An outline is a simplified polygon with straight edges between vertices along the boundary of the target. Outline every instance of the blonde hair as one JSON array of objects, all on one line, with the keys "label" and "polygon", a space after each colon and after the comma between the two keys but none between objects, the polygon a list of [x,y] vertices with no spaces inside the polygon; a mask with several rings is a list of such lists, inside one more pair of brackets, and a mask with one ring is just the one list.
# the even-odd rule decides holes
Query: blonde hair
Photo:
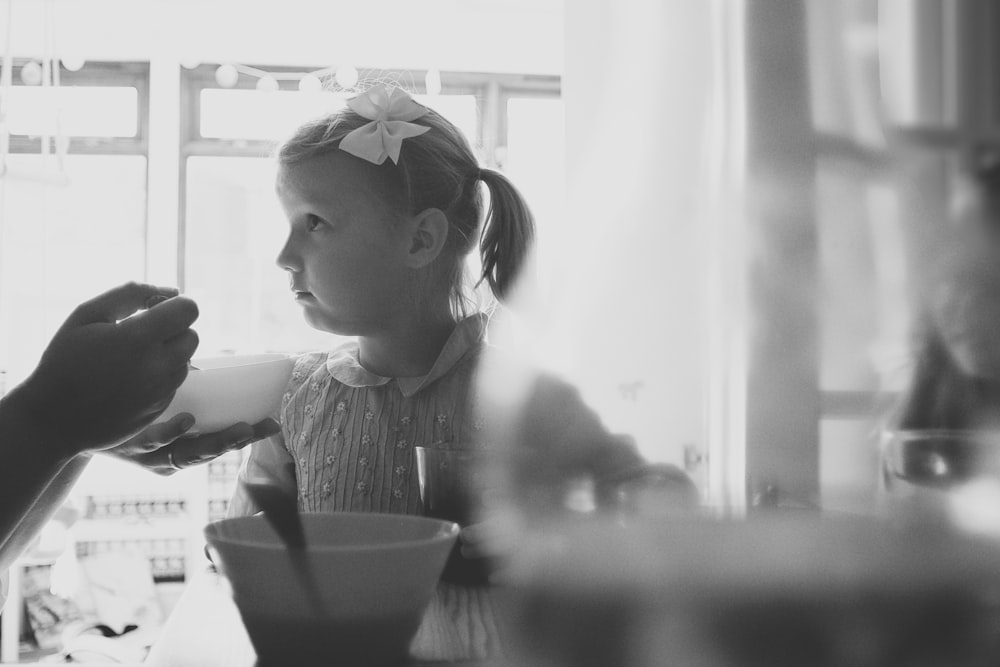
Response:
[{"label": "blonde hair", "polygon": [[[465,257],[475,248],[477,237],[482,268],[476,287],[485,281],[495,298],[502,301],[508,296],[524,264],[534,238],[534,220],[526,202],[514,185],[502,174],[494,170],[481,168],[467,140],[456,126],[431,108],[428,113],[412,122],[430,127],[430,131],[403,141],[397,165],[388,160],[377,167],[382,177],[378,185],[390,204],[409,216],[431,208],[441,209],[449,221],[449,234],[442,255],[448,263],[446,269],[453,313],[467,315],[475,301],[465,278]],[[341,139],[350,132],[370,121],[347,107],[304,124],[278,148],[277,155],[279,165],[288,166],[338,150]],[[484,201],[480,181],[486,186],[489,196],[489,208],[483,216]]]}]

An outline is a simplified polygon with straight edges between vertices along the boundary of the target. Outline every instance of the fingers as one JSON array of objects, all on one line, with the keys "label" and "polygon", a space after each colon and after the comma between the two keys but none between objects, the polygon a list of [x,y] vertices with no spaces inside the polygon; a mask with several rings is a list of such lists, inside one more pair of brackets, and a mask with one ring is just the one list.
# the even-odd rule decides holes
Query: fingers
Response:
[{"label": "fingers", "polygon": [[281,428],[279,423],[273,419],[267,418],[253,425],[254,437],[254,441],[275,435],[280,432]]},{"label": "fingers", "polygon": [[181,296],[175,296],[129,318],[121,322],[122,328],[132,330],[142,336],[150,336],[165,340],[171,339],[185,332],[194,322],[199,314],[197,304],[191,299]]},{"label": "fingers", "polygon": [[[281,427],[273,420],[267,419],[252,426],[243,422],[235,424],[224,430],[195,437],[182,438],[175,441],[163,455],[168,462],[181,469],[210,461],[229,451],[242,448],[256,441],[277,433]],[[168,454],[173,461],[167,460]]]},{"label": "fingers", "polygon": [[151,452],[171,443],[185,434],[195,423],[194,417],[187,413],[180,413],[167,421],[150,426],[132,440],[131,444],[136,451]]},{"label": "fingers", "polygon": [[127,317],[145,307],[147,301],[158,296],[170,298],[178,295],[179,291],[173,287],[163,287],[137,282],[129,282],[107,291],[83,303],[75,309],[65,323],[77,326],[94,323],[112,323]]},{"label": "fingers", "polygon": [[166,356],[165,363],[172,365],[182,365],[186,368],[188,363],[196,351],[199,344],[199,338],[197,332],[191,329],[187,329],[178,335],[166,341],[163,347]]}]

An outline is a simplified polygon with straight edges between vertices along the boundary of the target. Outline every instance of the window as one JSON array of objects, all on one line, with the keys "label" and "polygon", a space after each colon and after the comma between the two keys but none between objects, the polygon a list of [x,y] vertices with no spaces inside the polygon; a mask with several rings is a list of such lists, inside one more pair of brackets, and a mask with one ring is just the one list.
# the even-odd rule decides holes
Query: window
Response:
[{"label": "window", "polygon": [[[147,150],[148,64],[88,62],[79,72],[61,71],[59,88],[22,85],[19,74],[27,61],[15,61],[12,90],[7,104],[10,132],[10,153],[5,157],[6,174],[0,181],[0,317],[4,339],[0,349],[0,367],[7,370],[7,382],[13,384],[29,373],[49,338],[71,309],[81,301],[126,280],[142,279],[145,275]],[[54,138],[61,129],[60,146]]]},{"label": "window", "polygon": [[[342,106],[348,94],[329,91],[306,93],[297,90],[290,79],[280,79],[281,90],[257,91],[254,77],[243,76],[233,88],[220,88],[215,80],[215,66],[205,65],[182,72],[181,189],[182,194],[179,272],[183,289],[201,305],[198,329],[201,341],[199,355],[269,351],[294,352],[336,345],[336,337],[310,329],[289,294],[287,280],[274,261],[287,233],[287,224],[274,194],[274,165],[271,154],[276,144],[304,121]],[[526,194],[539,219],[558,219],[561,213],[562,181],[562,115],[558,78],[444,72],[441,94],[427,95],[420,85],[408,85],[418,101],[436,109],[460,128],[470,140],[484,165],[505,169]],[[402,72],[400,81],[423,82],[424,72]],[[259,67],[273,73],[296,71],[288,68]]]}]

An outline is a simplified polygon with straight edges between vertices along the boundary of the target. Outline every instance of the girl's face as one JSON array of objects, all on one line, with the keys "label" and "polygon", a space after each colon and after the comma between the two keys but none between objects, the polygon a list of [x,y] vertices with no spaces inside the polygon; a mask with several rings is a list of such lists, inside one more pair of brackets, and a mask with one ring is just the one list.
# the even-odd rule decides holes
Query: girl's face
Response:
[{"label": "girl's face", "polygon": [[279,170],[276,186],[277,194],[290,226],[288,238],[277,258],[277,264],[288,272],[295,300],[300,304],[310,325],[318,329],[342,335],[372,336],[386,330],[412,302],[407,288],[414,282],[412,272],[404,263],[409,248],[398,213],[394,213],[373,185],[369,166],[356,158],[334,151]]}]

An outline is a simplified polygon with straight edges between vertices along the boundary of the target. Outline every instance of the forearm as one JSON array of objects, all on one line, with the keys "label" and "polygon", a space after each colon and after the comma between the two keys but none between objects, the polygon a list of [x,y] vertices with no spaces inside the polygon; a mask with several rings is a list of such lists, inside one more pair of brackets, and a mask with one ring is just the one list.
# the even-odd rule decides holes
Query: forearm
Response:
[{"label": "forearm", "polygon": [[37,423],[35,417],[18,408],[16,395],[12,393],[0,401],[0,491],[4,500],[0,505],[0,569],[7,568],[55,509],[85,465],[85,460],[68,465],[73,457],[67,455],[64,443],[50,442],[44,428]]},{"label": "forearm", "polygon": [[70,492],[92,458],[88,455],[79,455],[66,464],[56,475],[28,510],[0,549],[0,566],[6,567],[28,548],[42,529],[62,506]]}]

